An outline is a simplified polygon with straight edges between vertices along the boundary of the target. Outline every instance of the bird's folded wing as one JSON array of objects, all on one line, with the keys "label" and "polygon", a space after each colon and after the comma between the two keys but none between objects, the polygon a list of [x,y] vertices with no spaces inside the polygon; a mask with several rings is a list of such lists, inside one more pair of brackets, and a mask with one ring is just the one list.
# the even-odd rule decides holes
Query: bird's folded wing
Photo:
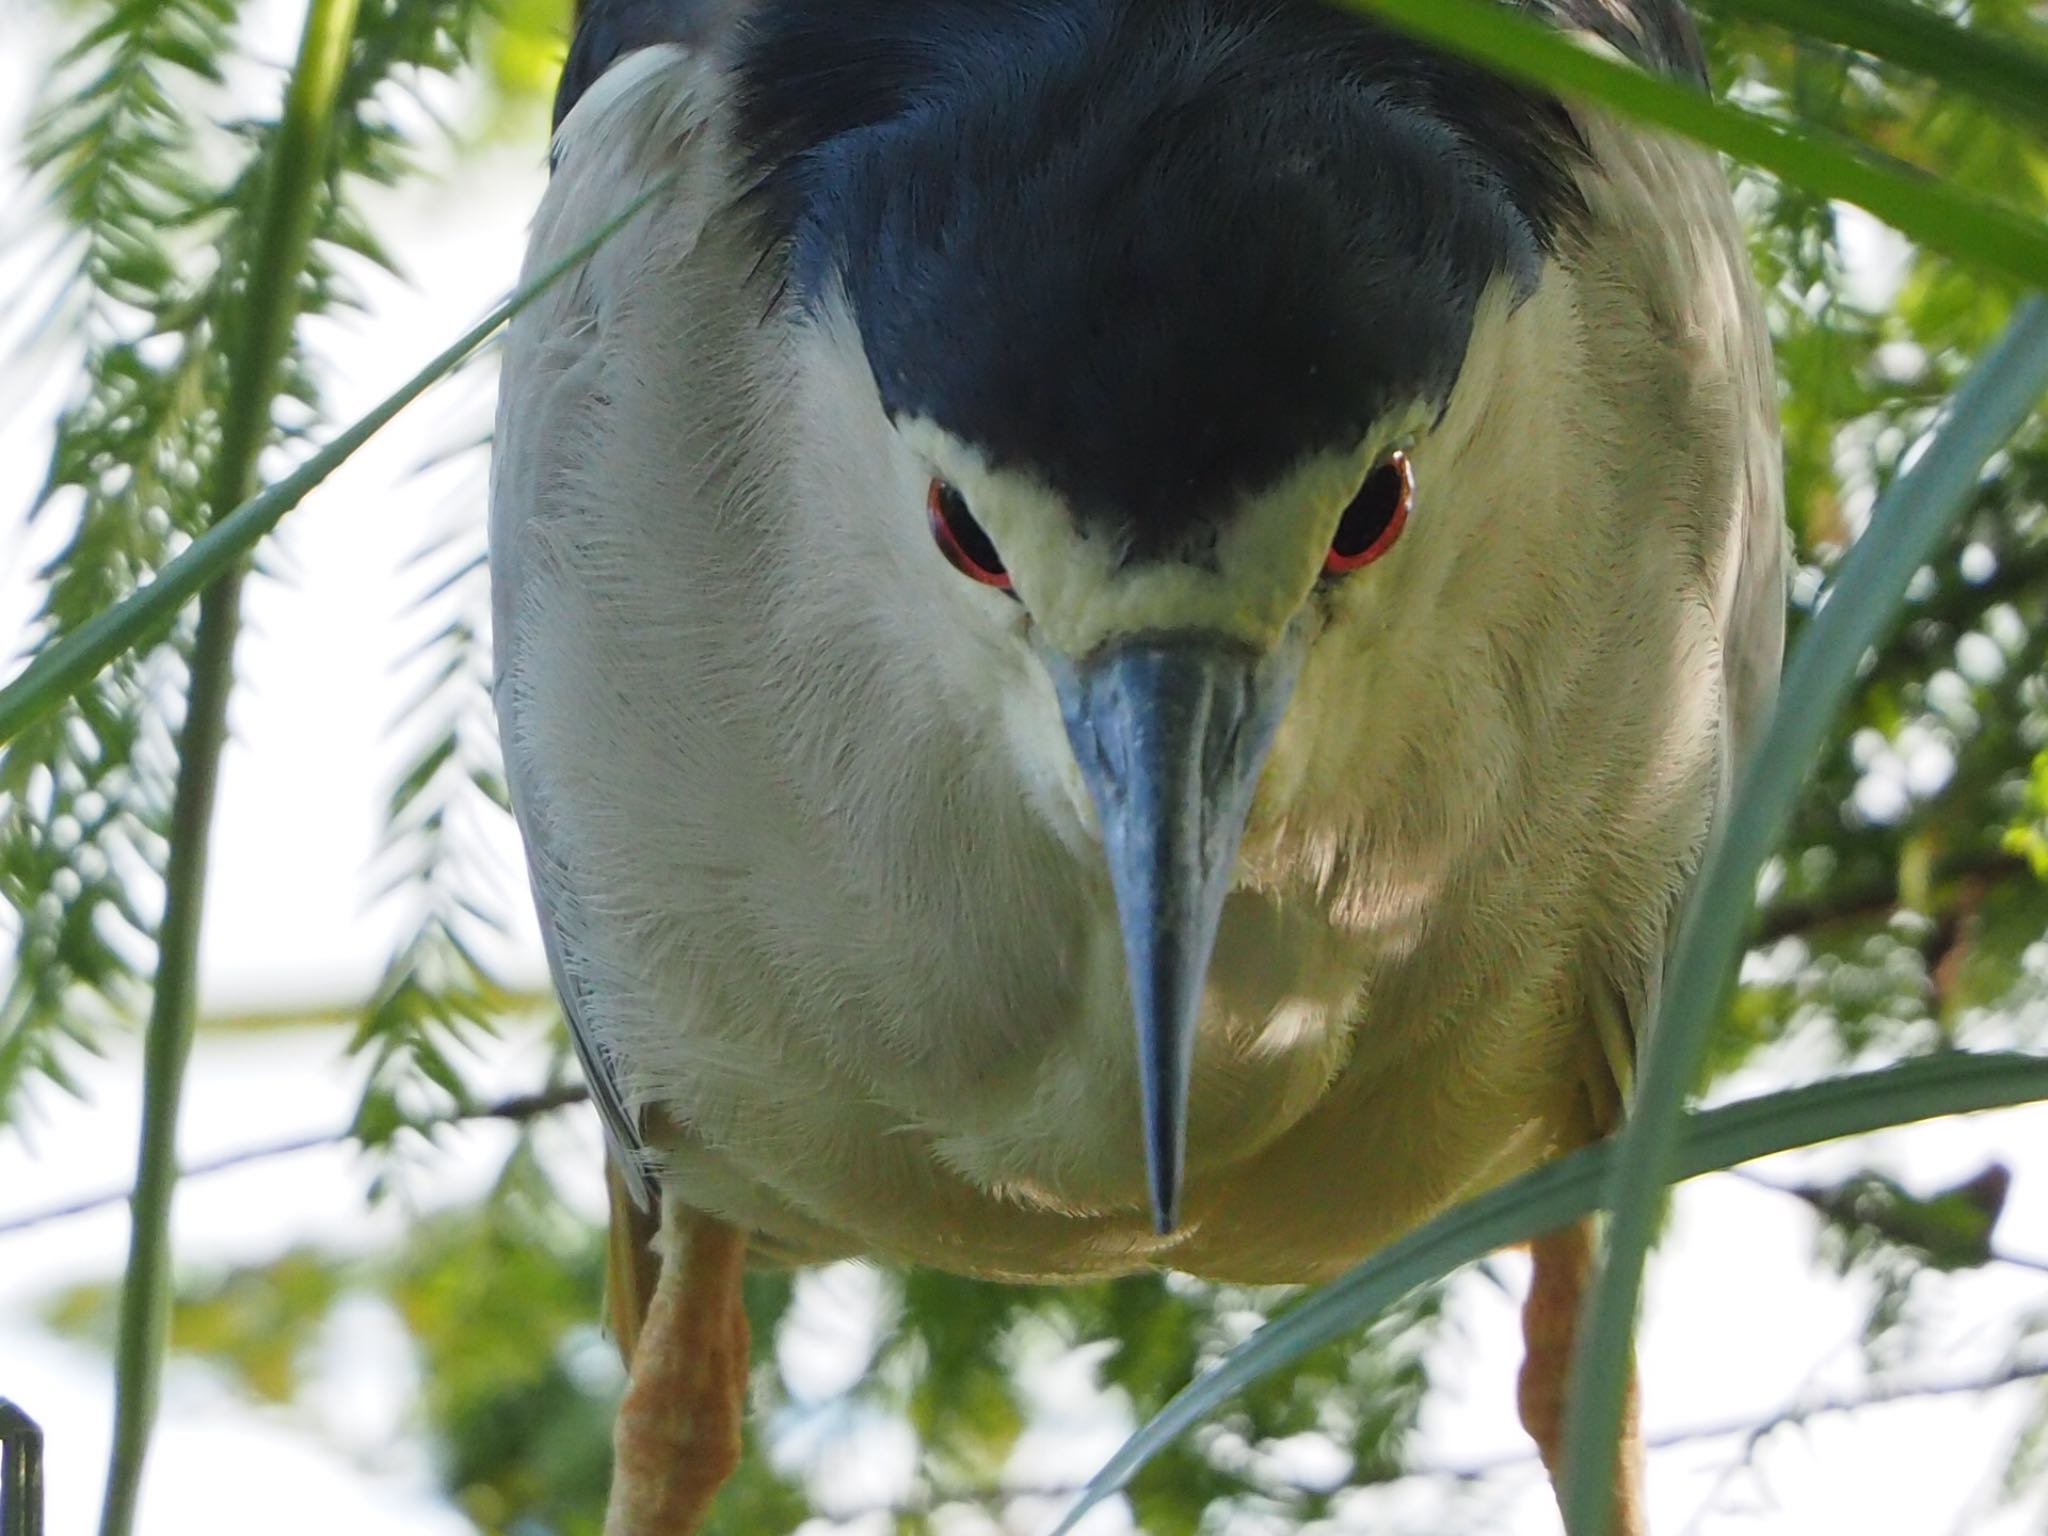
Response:
[{"label": "bird's folded wing", "polygon": [[645,1208],[655,1199],[638,1120],[603,1032],[593,1026],[595,986],[581,939],[592,918],[554,843],[553,777],[522,724],[521,659],[545,643],[521,622],[531,565],[529,530],[542,521],[573,521],[581,509],[560,504],[582,483],[572,466],[591,441],[593,413],[601,410],[608,317],[616,298],[643,280],[651,249],[669,263],[681,258],[718,196],[719,177],[704,151],[716,81],[703,54],[663,41],[584,63],[603,72],[581,83],[557,132],[552,181],[536,218],[525,277],[548,269],[650,190],[657,196],[577,273],[559,283],[515,320],[508,336],[493,453],[491,535],[498,704],[514,809],[527,845],[532,886],[550,968],[608,1141],[634,1199]]},{"label": "bird's folded wing", "polygon": [[[1695,309],[1686,317],[1686,365],[1713,375],[1688,385],[1687,398],[1703,387],[1720,408],[1703,413],[1731,423],[1732,495],[1720,548],[1710,556],[1717,580],[1709,599],[1716,628],[1719,767],[1714,818],[1728,814],[1737,770],[1758,743],[1774,705],[1783,649],[1788,552],[1775,378],[1766,320],[1756,297],[1748,254],[1718,156],[1613,122],[1600,134],[1595,160],[1628,160],[1629,165],[1605,164],[1600,192],[1589,200],[1613,233],[1604,248],[1637,250],[1629,272],[1662,287],[1654,302],[1689,293]],[[1671,908],[1663,945],[1650,954],[1609,955],[1591,960],[1586,983],[1589,1095],[1598,1134],[1607,1132],[1631,1098],[1636,1055],[1657,1014],[1664,965],[1683,909],[1682,900]],[[1647,69],[1706,87],[1706,57],[1693,21],[1680,0],[1517,0],[1558,27],[1592,36]]]},{"label": "bird's folded wing", "polygon": [[553,118],[557,130],[590,87],[623,58],[653,45],[672,44],[697,53],[711,45],[737,10],[741,0],[577,0],[573,38],[557,87]]}]

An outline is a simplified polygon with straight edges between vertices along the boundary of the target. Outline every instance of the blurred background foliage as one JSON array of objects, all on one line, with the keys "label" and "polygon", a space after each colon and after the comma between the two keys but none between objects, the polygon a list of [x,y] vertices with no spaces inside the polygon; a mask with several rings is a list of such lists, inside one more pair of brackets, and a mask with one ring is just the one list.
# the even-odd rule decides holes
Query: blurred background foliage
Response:
[{"label": "blurred background foliage", "polygon": [[[2037,419],[2002,455],[1953,544],[1917,580],[1908,617],[1872,661],[1772,870],[1744,985],[1717,1040],[1713,1072],[1871,1062],[1950,1046],[2040,1046],[2048,984],[2048,439]],[[73,630],[157,569],[207,518],[201,490],[219,443],[220,329],[247,282],[237,262],[273,122],[246,107],[276,93],[275,66],[247,53],[239,0],[41,0],[73,44],[47,83],[24,148],[41,195],[68,231],[46,327],[75,339],[80,368],[57,428],[39,515],[68,530],[44,578],[36,641]],[[419,1360],[419,1412],[450,1495],[484,1533],[598,1532],[618,1369],[598,1328],[602,1244],[524,1134],[481,1202],[414,1220],[397,1248],[370,1256],[296,1248],[255,1266],[180,1276],[171,1339],[266,1403],[300,1403],[314,1346],[338,1305],[372,1296],[401,1320]],[[916,1436],[919,1496],[891,1514],[900,1531],[981,1529],[974,1512],[1049,1508],[1061,1490],[1006,1483],[1008,1457],[1032,1422],[1031,1370],[1068,1357],[1142,1417],[1253,1327],[1282,1296],[1157,1277],[1075,1288],[996,1287],[921,1273],[880,1276],[866,1368],[823,1397],[791,1387],[779,1346],[809,1276],[752,1278],[756,1415],[775,1453],[751,1456],[715,1513],[720,1532],[784,1531],[821,1512],[820,1445],[881,1418]],[[31,1081],[51,1078],[137,1015],[160,911],[175,709],[192,638],[183,624],[158,648],[125,661],[0,757],[0,929],[12,954],[0,1003],[0,1135]],[[418,749],[391,789],[384,879],[418,917],[355,1026],[367,1084],[354,1130],[387,1163],[433,1158],[438,1124],[493,1109],[530,1128],[573,1094],[494,1106],[472,1085],[475,1051],[548,1005],[508,986],[487,957],[508,900],[466,856],[465,830],[502,812],[484,679],[479,516],[420,558],[422,609],[437,615],[401,711]],[[2004,281],[1925,256],[1798,188],[1737,172],[1780,361],[1799,607],[1810,607],[1821,580],[2016,298]],[[299,315],[350,310],[352,262],[404,267],[363,212],[365,191],[508,140],[539,146],[567,31],[567,0],[367,0],[358,22]],[[1439,1288],[1266,1384],[1143,1474],[1132,1497],[1146,1531],[1289,1529],[1322,1519],[1344,1484],[1399,1477],[1446,1312]],[[1994,110],[1867,58],[1715,11],[1701,12],[1718,90],[1746,106],[1836,133],[2037,217],[2048,214],[2048,147]],[[1993,1262],[2006,1173],[1995,1168],[1955,1190],[1911,1192],[1873,1172],[1834,1187],[1786,1191],[1816,1213],[1816,1261],[1875,1280],[1867,1337],[1879,1367],[1910,1353],[1912,1317],[1948,1273]],[[317,373],[296,339],[275,404],[268,463],[289,463],[326,426]],[[50,1298],[52,1321],[86,1337],[110,1332],[111,1292],[86,1288]],[[2043,41],[2026,0],[1939,7],[1984,31]],[[2012,1453],[2016,1483],[2036,1476],[2040,1415]],[[1301,1479],[1307,1443],[1321,1447],[1326,1477]]]}]

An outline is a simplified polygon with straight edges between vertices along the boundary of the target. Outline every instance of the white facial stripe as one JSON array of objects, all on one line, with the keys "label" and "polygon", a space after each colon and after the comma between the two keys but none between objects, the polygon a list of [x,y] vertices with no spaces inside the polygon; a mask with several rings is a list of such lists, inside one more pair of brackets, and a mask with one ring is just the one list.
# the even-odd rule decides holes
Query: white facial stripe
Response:
[{"label": "white facial stripe", "polygon": [[1233,637],[1262,650],[1275,644],[1301,608],[1316,580],[1335,524],[1391,433],[1376,430],[1359,449],[1314,457],[1223,520],[1213,562],[1128,563],[1109,540],[1086,533],[1057,494],[1030,474],[992,466],[983,454],[925,418],[898,423],[906,444],[960,490],[1004,560],[1037,625],[1051,644],[1070,657],[1082,658],[1116,636],[1159,630],[1200,630]]}]

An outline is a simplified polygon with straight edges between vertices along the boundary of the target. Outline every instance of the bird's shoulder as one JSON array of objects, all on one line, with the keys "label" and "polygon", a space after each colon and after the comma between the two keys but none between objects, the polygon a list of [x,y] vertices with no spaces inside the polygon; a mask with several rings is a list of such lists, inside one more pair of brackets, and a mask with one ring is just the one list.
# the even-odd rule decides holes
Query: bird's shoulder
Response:
[{"label": "bird's shoulder", "polygon": [[1648,69],[1705,84],[1707,79],[1706,54],[1698,30],[1686,7],[1677,0],[1517,0],[1522,6],[1562,29],[1590,33]]},{"label": "bird's shoulder", "polygon": [[558,84],[552,117],[556,129],[594,83],[622,58],[641,49],[665,43],[699,49],[717,39],[736,10],[736,0],[578,0],[571,43]]}]

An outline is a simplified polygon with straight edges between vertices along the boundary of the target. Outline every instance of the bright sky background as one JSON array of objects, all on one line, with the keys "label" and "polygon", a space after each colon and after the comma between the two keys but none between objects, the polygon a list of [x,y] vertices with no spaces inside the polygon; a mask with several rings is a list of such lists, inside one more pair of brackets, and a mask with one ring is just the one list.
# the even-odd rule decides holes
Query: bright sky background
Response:
[{"label": "bright sky background", "polygon": [[[269,576],[251,584],[204,948],[210,1010],[362,995],[403,927],[404,914],[374,906],[368,872],[400,736],[398,663],[420,631],[406,559],[454,519],[482,518],[481,466],[475,458],[421,479],[414,467],[487,423],[488,389],[472,378],[418,406],[289,519]],[[143,1505],[144,1532],[458,1535],[471,1527],[441,1503],[409,1409],[417,1383],[398,1325],[366,1303],[345,1309],[324,1349],[315,1405],[303,1414],[256,1408],[206,1369],[174,1363]],[[1688,1186],[1652,1278],[1641,1360],[1651,1436],[1721,1424],[1859,1390],[1858,1288],[1815,1271],[1812,1221],[1795,1202],[1725,1176]],[[2023,1386],[1981,1402],[1955,1397],[1828,1417],[1772,1435],[1747,1459],[1740,1435],[1690,1441],[1654,1457],[1649,1491],[1659,1534],[2016,1533],[2043,1529],[2048,1504],[1992,1511],[2000,1458],[2032,1400]],[[376,203],[377,223],[409,268],[410,283],[374,282],[371,313],[321,330],[335,418],[354,417],[458,332],[510,284],[541,178],[539,145],[495,152]],[[119,1208],[0,1238],[0,1389],[41,1420],[49,1436],[50,1530],[60,1536],[92,1528],[111,1413],[108,1362],[42,1327],[37,1303],[58,1286],[116,1275],[126,1239]],[[188,1262],[256,1261],[308,1238],[358,1248],[393,1241],[403,1208],[366,1209],[360,1161],[331,1148],[191,1182],[176,1206],[177,1250]],[[346,1122],[359,1085],[335,1031],[203,1039],[192,1074],[181,1143],[188,1162]],[[0,1220],[124,1184],[132,1168],[139,1060],[127,1046],[84,1071],[85,1103],[46,1096],[26,1135],[0,1130]],[[1523,1453],[1511,1388],[1519,1351],[1514,1299],[1477,1276],[1461,1286],[1419,1457],[1430,1465],[1465,1466]],[[1920,1188],[1967,1177],[1996,1156],[2017,1170],[2001,1243],[2015,1254],[2048,1260],[2048,1111],[2030,1110],[1938,1124],[1878,1140],[1875,1158]],[[22,535],[20,517],[46,460],[48,423],[69,374],[54,366],[0,375],[0,653],[14,654],[28,609],[27,577],[49,537]],[[1992,1373],[2012,1318],[2048,1301],[2041,1271],[1998,1265],[1944,1285],[1923,1358],[1931,1382]],[[1012,1474],[1033,1485],[1084,1476],[1115,1442],[1122,1410],[1090,1399],[1071,1366],[1033,1376],[1044,1427],[1027,1438]],[[810,1282],[784,1364],[821,1395],[860,1357],[873,1306],[873,1283],[845,1267]],[[889,1499],[910,1474],[901,1442],[878,1430],[833,1463],[832,1488],[848,1507]],[[423,1205],[459,1199],[481,1187],[510,1133],[488,1127],[462,1133],[447,1161],[416,1170],[411,1195]],[[1554,1533],[1548,1490],[1528,1464],[1504,1478],[1477,1531]],[[44,50],[18,20],[0,57],[0,139],[11,144]],[[34,306],[17,300],[48,261],[33,239],[0,250],[0,347],[18,338]],[[565,1117],[546,1142],[596,1210],[596,1138],[581,1117]],[[1842,1146],[1764,1169],[1780,1182],[1841,1176],[1873,1153]],[[1407,1486],[1357,1499],[1357,1519],[1428,1518],[1428,1490]],[[512,1042],[485,1070],[508,1088],[533,1082],[541,1069],[532,1043]],[[17,171],[0,167],[0,226],[15,241],[32,221]],[[511,847],[498,849],[512,906],[524,884]],[[289,11],[268,52],[289,56]],[[520,969],[542,973],[528,929]],[[1041,1507],[1019,1511],[1020,1533],[1043,1524]],[[1526,1265],[1509,1255],[1498,1266],[1518,1284]]]}]

